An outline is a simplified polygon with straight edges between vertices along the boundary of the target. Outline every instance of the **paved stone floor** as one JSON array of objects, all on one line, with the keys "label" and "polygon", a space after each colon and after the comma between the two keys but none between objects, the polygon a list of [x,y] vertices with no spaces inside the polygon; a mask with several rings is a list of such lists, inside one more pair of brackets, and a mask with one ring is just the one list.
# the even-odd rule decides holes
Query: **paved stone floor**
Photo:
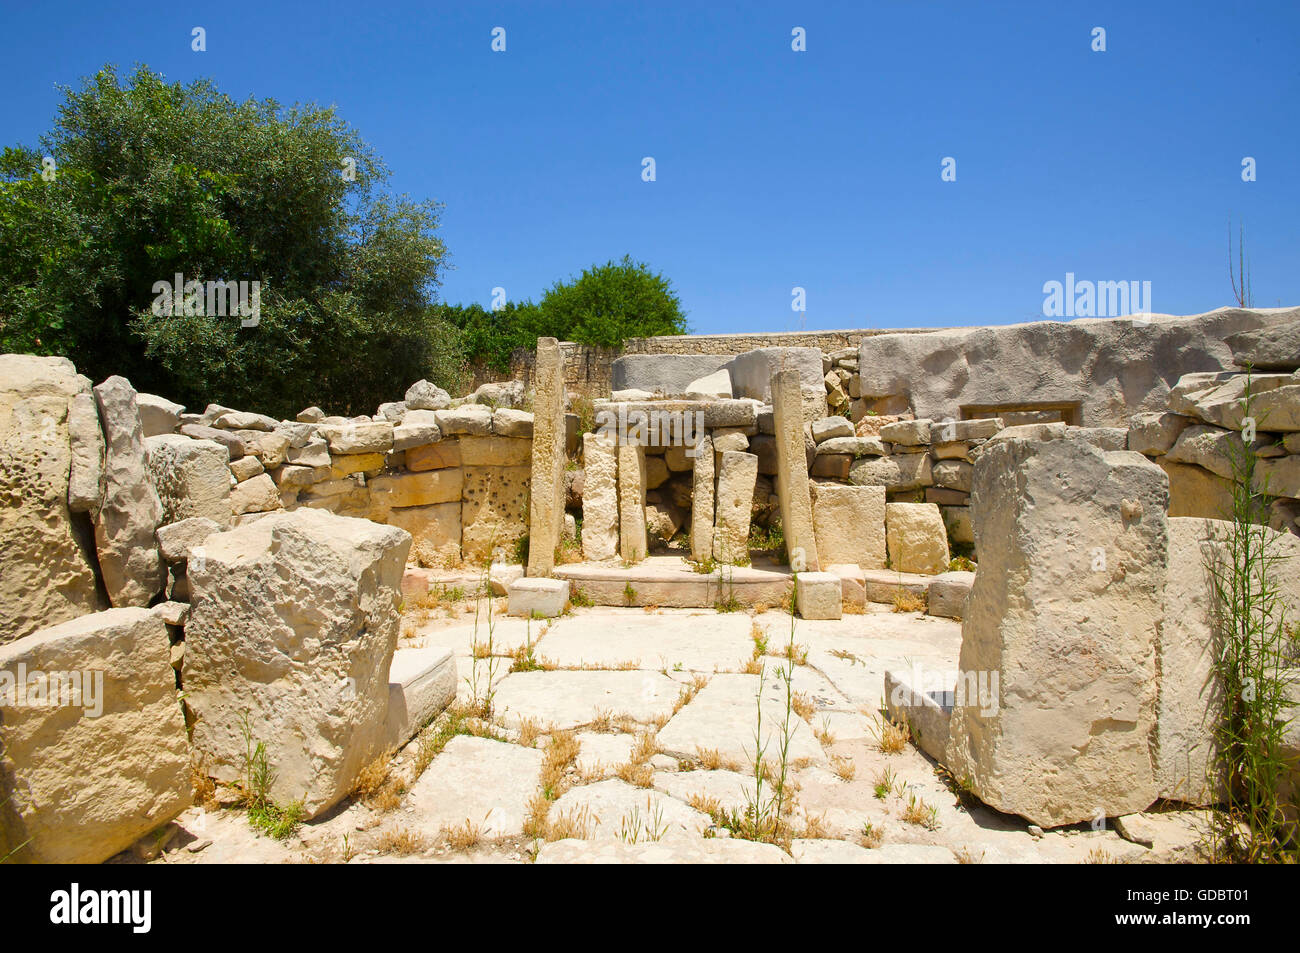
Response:
[{"label": "paved stone floor", "polygon": [[[450,646],[457,656],[461,707],[492,697],[491,721],[465,719],[471,733],[446,731],[447,713],[393,757],[382,793],[350,799],[281,842],[254,833],[240,810],[189,810],[176,824],[176,835],[156,862],[448,862],[969,863],[1142,862],[1184,859],[1195,832],[1187,814],[1157,817],[1153,848],[1083,825],[1044,833],[977,804],[964,807],[931,760],[910,744],[890,754],[881,748],[879,713],[885,668],[942,677],[956,668],[961,623],[877,606],[835,622],[794,620],[779,611],[720,613],[712,610],[583,608],[541,624],[496,616],[505,600],[494,600],[490,640],[485,600],[461,602],[438,607],[407,619],[402,646]],[[755,738],[775,772],[786,735],[791,807],[783,846],[737,839],[725,823],[726,812],[742,812],[755,800]]]}]

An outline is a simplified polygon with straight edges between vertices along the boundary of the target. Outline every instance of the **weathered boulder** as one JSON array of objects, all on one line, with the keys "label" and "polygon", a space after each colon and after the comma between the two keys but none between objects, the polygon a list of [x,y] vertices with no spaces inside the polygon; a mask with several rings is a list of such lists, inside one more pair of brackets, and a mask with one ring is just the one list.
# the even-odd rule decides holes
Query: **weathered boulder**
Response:
[{"label": "weathered boulder", "polygon": [[[1156,643],[1164,611],[1163,594],[1167,561],[1166,478],[1158,466],[1130,451],[1104,452],[1079,437],[1040,441],[1016,439],[989,444],[976,463],[972,505],[981,564],[965,608],[958,689],[946,764],[955,777],[969,779],[976,795],[989,805],[1046,827],[1144,810],[1158,794],[1151,741],[1156,717]],[[961,689],[970,681],[992,688],[983,700]]]},{"label": "weathered boulder", "polygon": [[1174,445],[1179,436],[1188,425],[1193,422],[1191,418],[1167,412],[1138,414],[1130,418],[1127,442],[1127,449],[1149,456],[1157,456],[1167,454]]},{"label": "weathered boulder", "polygon": [[484,383],[477,388],[472,396],[474,401],[479,404],[486,405],[494,409],[501,408],[516,408],[521,406],[524,400],[525,390],[523,382],[519,380]]},{"label": "weathered boulder", "polygon": [[1242,430],[1246,415],[1246,389],[1249,382],[1251,398],[1250,416],[1256,420],[1256,430],[1282,432],[1300,432],[1300,382],[1291,374],[1190,374],[1180,379],[1170,396],[1169,409],[1173,412],[1193,417],[1215,426],[1233,430]]},{"label": "weathered boulder", "polygon": [[728,364],[734,393],[739,397],[748,397],[770,404],[773,399],[772,381],[775,374],[785,369],[797,373],[797,387],[801,401],[802,420],[809,423],[826,416],[826,390],[820,349],[811,347],[772,347],[752,350],[737,356]]},{"label": "weathered boulder", "polygon": [[179,815],[191,802],[190,765],[186,731],[169,656],[169,640],[164,619],[145,608],[116,608],[84,615],[0,647],[0,836],[0,857],[39,863],[100,863],[132,844],[139,837]]},{"label": "weathered boulder", "polygon": [[904,394],[918,417],[960,416],[963,408],[1037,403],[1078,405],[1081,423],[1090,426],[1122,426],[1134,412],[1166,410],[1170,389],[1167,383],[1189,372],[1214,371],[1231,366],[1232,353],[1224,338],[1233,334],[1296,321],[1297,310],[1227,308],[1191,317],[1151,315],[1145,320],[1079,318],[1071,321],[1044,321],[1004,326],[876,335],[863,338],[860,347],[860,388],[864,399]]},{"label": "weathered boulder", "polygon": [[112,376],[94,388],[106,442],[104,499],[95,517],[95,538],[101,572],[110,602],[115,606],[146,606],[162,589],[165,582],[165,569],[154,535],[163,518],[163,507],[148,475],[145,445],[133,388],[125,378]]},{"label": "weathered boulder", "polygon": [[444,436],[459,435],[485,436],[490,434],[493,414],[489,407],[479,404],[465,404],[458,407],[436,411],[436,419],[439,427]]},{"label": "weathered boulder", "polygon": [[162,524],[194,517],[205,517],[224,527],[229,525],[231,514],[231,487],[228,450],[214,441],[197,440],[178,434],[169,433],[145,438],[149,478],[162,504]]},{"label": "weathered boulder", "polygon": [[158,527],[157,535],[160,551],[164,559],[170,564],[181,563],[189,559],[192,551],[203,544],[209,536],[225,530],[228,526],[223,526],[206,517],[196,516],[187,518]]},{"label": "weathered boulder", "polygon": [[818,554],[823,565],[852,564],[865,568],[876,569],[885,567],[886,554],[885,527],[886,492],[883,487],[819,484],[813,483],[813,518]]},{"label": "weathered boulder", "polygon": [[849,470],[849,481],[857,485],[880,486],[891,491],[901,491],[918,489],[931,485],[933,481],[930,455],[926,453],[901,453],[887,456],[858,458],[854,460]]},{"label": "weathered boulder", "polygon": [[241,779],[249,740],[264,743],[274,780],[269,794],[279,803],[301,800],[307,817],[315,817],[347,795],[360,770],[383,750],[389,690],[388,673],[398,634],[402,574],[412,539],[404,530],[309,509],[272,515],[205,540],[203,561],[189,564],[192,611],[186,628],[185,701],[195,716],[192,744],[209,775],[226,783]]},{"label": "weathered boulder", "polygon": [[706,399],[733,398],[733,394],[729,372],[724,368],[690,382],[684,389],[684,396],[690,399]]},{"label": "weathered boulder", "polygon": [[1300,367],[1300,320],[1229,336],[1225,341],[1232,350],[1234,363],[1239,367],[1249,367],[1256,371],[1264,370],[1293,371]]},{"label": "weathered boulder", "polygon": [[375,452],[382,453],[393,449],[394,427],[389,420],[337,425],[321,425],[318,432],[328,443],[331,454],[353,454]]},{"label": "weathered boulder", "polygon": [[885,507],[885,530],[890,568],[902,572],[929,574],[943,573],[946,569],[950,558],[946,530],[938,505],[933,503],[888,503]]},{"label": "weathered boulder", "polygon": [[140,393],[137,396],[137,405],[140,413],[142,430],[145,438],[162,434],[176,433],[180,425],[180,416],[185,410],[185,406],[155,395]]},{"label": "weathered boulder", "polygon": [[413,384],[405,393],[404,402],[409,410],[442,410],[450,405],[451,399],[448,392],[426,380],[422,379]]},{"label": "weathered boulder", "polygon": [[[88,383],[67,359],[24,355],[0,355],[0,504],[0,644],[33,633],[40,628],[100,609],[88,539],[78,528],[69,508],[70,476],[75,459],[69,435],[70,402],[88,392]],[[98,479],[86,471],[77,481],[79,506],[98,496]],[[84,464],[89,468],[91,448],[83,446]]]}]

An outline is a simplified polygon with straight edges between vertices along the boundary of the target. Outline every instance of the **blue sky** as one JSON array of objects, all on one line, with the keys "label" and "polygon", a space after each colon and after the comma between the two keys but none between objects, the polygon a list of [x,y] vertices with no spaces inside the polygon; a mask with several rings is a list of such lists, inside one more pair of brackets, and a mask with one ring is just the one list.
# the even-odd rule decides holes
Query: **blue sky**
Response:
[{"label": "blue sky", "polygon": [[[1300,303],[1300,2],[1018,3],[890,0],[868,3],[367,3],[25,4],[4,0],[0,126],[5,142],[35,144],[61,100],[55,84],[74,84],[106,63],[146,63],[174,81],[208,75],[231,96],[334,104],[389,163],[394,190],[445,202],[442,236],[452,254],[440,297],[487,304],[498,285],[513,299],[537,298],[553,281],[627,252],[673,280],[695,332],[987,324],[1041,318],[1044,281],[1076,279],[1151,281],[1154,311],[1191,314],[1231,303],[1226,250],[1229,219],[1244,222],[1258,306]],[[189,48],[195,25],[207,30],[207,52]],[[956,182],[940,181],[943,157],[956,158]],[[1257,160],[1257,181],[1241,181],[1244,156]],[[791,50],[792,28],[806,29],[806,52]],[[1092,29],[1106,29],[1106,52],[1092,52]],[[806,289],[806,312],[791,311],[794,287]],[[506,52],[490,50],[496,26],[506,28]],[[645,156],[656,159],[656,182],[641,180]]]}]

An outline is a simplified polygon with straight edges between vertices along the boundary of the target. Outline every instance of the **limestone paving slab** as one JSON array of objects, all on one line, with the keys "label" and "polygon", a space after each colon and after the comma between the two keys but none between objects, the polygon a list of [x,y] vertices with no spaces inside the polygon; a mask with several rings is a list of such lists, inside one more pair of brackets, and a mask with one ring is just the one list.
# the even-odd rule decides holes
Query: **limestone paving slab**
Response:
[{"label": "limestone paving slab", "polygon": [[[717,750],[722,757],[752,765],[755,749],[755,734],[758,709],[757,696],[760,680],[758,675],[721,674],[713,677],[706,686],[665,725],[658,735],[660,750],[677,757],[693,757],[701,750]],[[762,686],[762,733],[763,757],[770,760],[776,757],[786,703],[784,684],[772,673]],[[808,724],[792,713],[793,730],[788,755],[791,761],[806,759],[816,762],[824,761],[824,755]]]},{"label": "limestone paving slab", "polygon": [[698,671],[737,670],[751,656],[753,649],[749,617],[739,614],[720,614],[714,611],[682,611],[649,615],[640,609],[600,608],[558,620],[549,628],[542,656],[561,667],[592,665],[611,668],[634,663],[638,668]]},{"label": "limestone paving slab", "polygon": [[651,722],[671,712],[681,691],[680,683],[657,672],[638,671],[557,670],[512,673],[499,684],[494,706],[509,725],[528,718],[542,725],[554,725],[557,729],[573,728],[591,723],[602,714],[627,715],[639,722]]},{"label": "limestone paving slab", "polygon": [[657,840],[671,833],[701,837],[712,822],[708,815],[687,806],[684,802],[658,791],[637,787],[615,778],[571,789],[553,803],[551,810],[552,818],[566,816],[585,822],[586,839]]},{"label": "limestone paving slab", "polygon": [[693,797],[717,801],[724,810],[743,811],[753,798],[755,791],[755,778],[751,775],[728,770],[692,770],[688,771],[661,771],[655,773],[652,783],[655,788],[688,804]]},{"label": "limestone paving slab", "polygon": [[455,828],[468,823],[479,828],[484,836],[495,837],[521,835],[531,800],[537,791],[544,754],[538,750],[482,738],[461,735],[452,739],[411,788],[407,802],[415,811],[421,824],[435,834],[444,827]]}]

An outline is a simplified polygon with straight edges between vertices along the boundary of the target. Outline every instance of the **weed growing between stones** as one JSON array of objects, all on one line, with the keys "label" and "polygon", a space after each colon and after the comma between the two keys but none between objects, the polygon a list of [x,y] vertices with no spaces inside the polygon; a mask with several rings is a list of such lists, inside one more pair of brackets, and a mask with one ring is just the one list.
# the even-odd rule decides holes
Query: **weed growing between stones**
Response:
[{"label": "weed growing between stones", "polygon": [[743,607],[734,594],[734,569],[729,566],[719,569],[719,600],[715,602],[715,610],[721,613],[731,613],[739,610]]},{"label": "weed growing between stones", "polygon": [[[487,641],[483,643],[485,658],[480,660],[478,635],[480,614],[479,600],[475,599],[473,646],[471,665],[471,674],[466,680],[471,692],[471,704],[480,717],[488,720],[492,715],[495,692],[495,678],[497,670],[501,664],[494,651],[495,618],[489,580],[490,562],[481,569],[481,590],[487,593],[486,604]],[[489,552],[496,552],[494,533],[489,548]],[[483,681],[484,673],[481,668],[485,670],[485,685]]]},{"label": "weed growing between stones", "polygon": [[293,801],[286,805],[278,805],[270,798],[270,790],[274,781],[274,770],[270,767],[264,743],[253,739],[250,714],[246,709],[242,716],[241,732],[245,741],[244,775],[242,783],[243,798],[250,826],[255,830],[279,840],[284,840],[296,831],[304,816],[304,804],[300,801]]},{"label": "weed growing between stones", "polygon": [[1227,526],[1205,551],[1214,596],[1215,624],[1214,666],[1221,692],[1221,709],[1214,731],[1215,748],[1211,763],[1212,782],[1222,783],[1225,799],[1222,812],[1213,812],[1209,835],[1211,856],[1222,862],[1270,863],[1296,861],[1295,830],[1296,807],[1279,790],[1292,766],[1284,753],[1284,738],[1290,720],[1287,663],[1291,645],[1276,575],[1282,557],[1268,528],[1268,479],[1259,477],[1252,445],[1257,424],[1253,416],[1253,396],[1248,372],[1244,398],[1242,442],[1230,442],[1232,511]]},{"label": "weed growing between stones", "polygon": [[[794,653],[787,653],[787,661],[778,670],[778,676],[785,687],[785,704],[775,763],[771,765],[764,757],[768,743],[763,736],[763,692],[766,682],[766,668],[761,664],[758,671],[759,681],[756,696],[756,719],[752,767],[755,790],[746,793],[746,806],[742,812],[731,811],[715,820],[735,837],[776,844],[787,849],[793,836],[788,817],[793,807],[789,781],[791,743],[794,735],[797,703],[792,684],[795,666]],[[790,645],[794,645],[795,629],[795,599],[792,594],[790,602]],[[798,575],[796,571],[793,575],[793,591],[797,593]],[[770,794],[764,791],[765,783],[770,783]]]}]

